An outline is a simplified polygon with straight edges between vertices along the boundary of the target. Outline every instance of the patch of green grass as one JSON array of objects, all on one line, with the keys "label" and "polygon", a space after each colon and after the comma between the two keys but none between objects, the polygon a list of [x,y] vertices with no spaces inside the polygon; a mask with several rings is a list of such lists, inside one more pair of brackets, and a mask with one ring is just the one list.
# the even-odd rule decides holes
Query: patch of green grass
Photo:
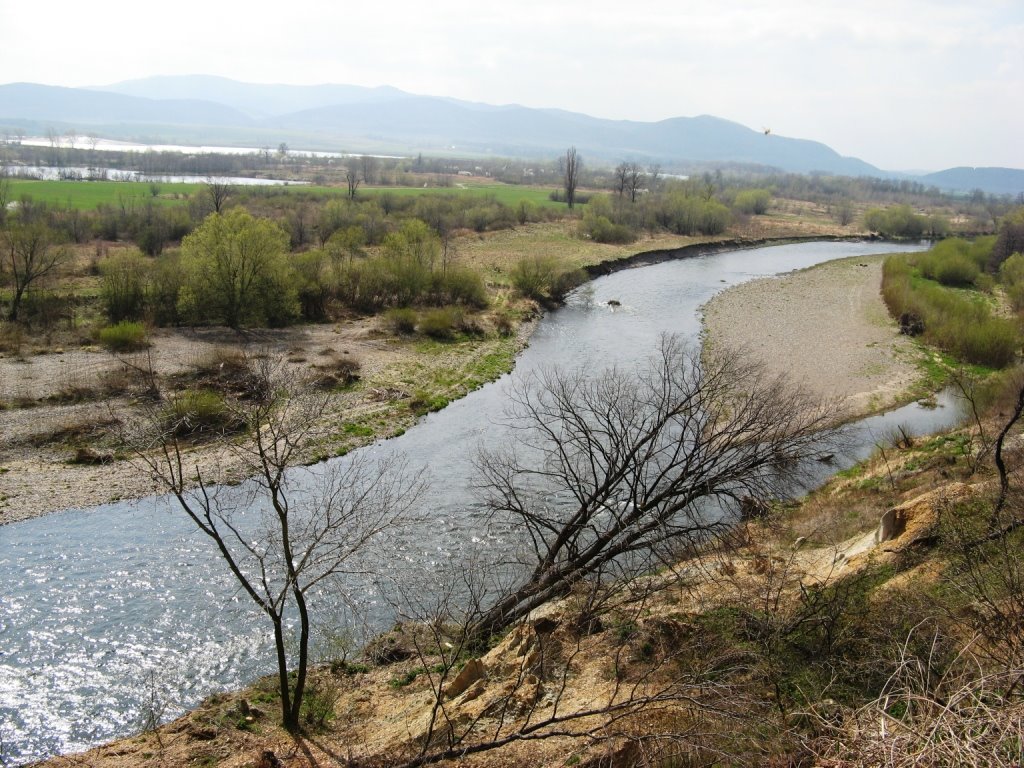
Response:
[{"label": "patch of green grass", "polygon": [[418,390],[409,401],[408,406],[415,414],[420,415],[441,410],[449,404],[450,398],[442,394],[436,393],[432,393],[422,390]]},{"label": "patch of green grass", "polygon": [[490,198],[511,207],[517,206],[521,200],[541,207],[563,209],[567,209],[566,204],[553,201],[549,197],[552,187],[523,186],[494,183],[476,183],[468,181],[457,183],[462,186],[444,187],[398,187],[364,188],[360,191],[360,196],[370,197],[388,193],[401,197],[429,195],[448,195],[457,197]]},{"label": "patch of green grass", "polygon": [[403,675],[389,680],[388,685],[393,688],[398,688],[405,687],[413,683],[419,675],[427,671],[423,668],[417,668],[408,671]]},{"label": "patch of green grass", "polygon": [[141,207],[151,202],[159,206],[186,205],[188,197],[204,186],[198,183],[160,184],[160,192],[155,198],[151,193],[149,182],[93,181],[50,181],[19,179],[10,179],[10,198],[15,201],[26,194],[34,200],[56,206],[85,210],[95,209],[101,205],[119,207],[123,204]]},{"label": "patch of green grass", "polygon": [[369,426],[352,422],[349,422],[344,425],[342,429],[342,433],[347,436],[364,438],[367,437],[372,437],[374,434],[374,430]]},{"label": "patch of green grass", "polygon": [[99,332],[99,341],[102,346],[113,352],[127,352],[141,350],[149,346],[147,330],[141,322],[123,321],[113,325],[102,328]]}]

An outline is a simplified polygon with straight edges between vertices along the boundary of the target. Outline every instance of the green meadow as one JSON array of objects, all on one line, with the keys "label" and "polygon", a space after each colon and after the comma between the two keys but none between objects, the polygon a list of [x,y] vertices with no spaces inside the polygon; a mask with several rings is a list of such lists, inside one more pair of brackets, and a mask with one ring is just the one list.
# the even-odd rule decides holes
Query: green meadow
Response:
[{"label": "green meadow", "polygon": [[108,181],[49,181],[22,179],[10,179],[10,200],[16,200],[29,195],[35,202],[42,202],[55,206],[86,210],[95,209],[102,205],[119,206],[123,204],[141,205],[150,201],[158,205],[175,205],[184,204],[189,196],[203,186],[195,183],[156,183],[156,196],[152,186],[149,182]]},{"label": "green meadow", "polygon": [[[27,195],[36,201],[60,207],[91,210],[103,205],[118,206],[125,204],[140,205],[152,202],[157,205],[177,205],[185,203],[188,197],[204,186],[200,183],[156,183],[155,194],[153,185],[148,182],[104,181],[46,181],[23,179],[10,179],[10,200],[17,200]],[[492,184],[466,183],[462,186],[442,187],[362,187],[357,196],[364,198],[387,194],[405,197],[427,194],[435,194],[493,199],[513,208],[523,201],[542,207],[558,208],[566,205],[549,199],[550,188]],[[321,196],[343,196],[347,193],[343,186],[290,185],[262,189],[276,193]]]}]

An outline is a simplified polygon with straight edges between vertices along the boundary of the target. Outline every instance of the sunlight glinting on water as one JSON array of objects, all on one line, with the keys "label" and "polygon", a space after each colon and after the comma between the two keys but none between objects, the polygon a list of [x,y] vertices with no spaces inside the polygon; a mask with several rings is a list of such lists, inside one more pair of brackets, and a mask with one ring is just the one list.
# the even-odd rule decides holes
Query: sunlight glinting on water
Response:
[{"label": "sunlight glinting on water", "polygon": [[[155,701],[165,720],[193,707],[213,691],[236,688],[274,670],[267,626],[222,565],[212,545],[166,500],[150,499],[49,516],[0,527],[0,740],[13,764],[85,748],[141,729]],[[880,243],[814,243],[717,254],[624,271],[594,281],[572,297],[567,307],[544,317],[517,365],[517,374],[552,364],[600,368],[613,362],[628,367],[650,356],[662,330],[695,338],[699,329],[698,308],[721,288],[758,276],[801,268],[829,259],[907,249]],[[521,545],[513,529],[489,527],[484,510],[472,490],[472,458],[478,445],[508,439],[501,426],[510,377],[505,377],[430,415],[399,438],[363,449],[371,457],[402,451],[414,466],[427,466],[434,482],[420,505],[430,521],[415,530],[399,531],[380,560],[364,565],[364,570],[395,574],[442,568],[476,550],[508,554]],[[349,589],[383,624],[392,615],[371,581],[349,583]],[[921,430],[934,429],[950,420],[952,408],[920,413]],[[294,470],[295,481],[311,487],[324,465]],[[334,599],[326,589],[317,598],[322,606]],[[869,433],[861,440],[868,449],[876,438]],[[246,493],[245,483],[228,493]],[[905,421],[909,410],[890,418]],[[622,306],[611,312],[611,298]],[[249,524],[260,515],[254,507]]]}]

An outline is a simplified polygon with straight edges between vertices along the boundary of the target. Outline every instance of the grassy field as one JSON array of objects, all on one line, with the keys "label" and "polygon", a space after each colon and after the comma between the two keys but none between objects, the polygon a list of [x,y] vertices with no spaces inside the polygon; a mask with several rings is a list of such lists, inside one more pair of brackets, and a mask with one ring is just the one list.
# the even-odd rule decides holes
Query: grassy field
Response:
[{"label": "grassy field", "polygon": [[[22,179],[10,179],[10,198],[15,201],[27,194],[37,201],[56,206],[87,210],[94,209],[101,205],[119,206],[128,200],[137,205],[151,201],[158,205],[173,205],[186,203],[188,197],[204,186],[197,183],[158,183],[155,197],[150,182],[96,181],[46,181]],[[403,197],[427,194],[436,194],[491,198],[514,208],[522,200],[541,207],[565,208],[565,204],[550,200],[548,188],[483,183],[457,182],[453,187],[365,187],[359,190],[359,197],[371,197],[387,193]],[[334,197],[345,197],[346,189],[342,186],[293,186],[273,187],[274,192]]]},{"label": "grassy field", "polygon": [[446,194],[487,198],[492,198],[511,207],[517,206],[521,200],[543,207],[549,207],[562,209],[566,208],[566,204],[553,201],[548,197],[552,188],[513,185],[492,183],[488,184],[477,183],[468,181],[453,181],[453,187],[394,187],[366,188],[360,191],[360,195],[375,195],[388,192],[401,196],[428,194]]},{"label": "grassy field", "polygon": [[202,184],[188,183],[159,183],[156,197],[149,182],[105,181],[48,181],[21,179],[10,179],[10,198],[15,201],[27,195],[37,202],[44,202],[51,205],[85,210],[94,209],[102,205],[118,206],[129,201],[134,205],[141,205],[150,201],[158,205],[178,205],[186,203],[188,196],[201,188]]}]

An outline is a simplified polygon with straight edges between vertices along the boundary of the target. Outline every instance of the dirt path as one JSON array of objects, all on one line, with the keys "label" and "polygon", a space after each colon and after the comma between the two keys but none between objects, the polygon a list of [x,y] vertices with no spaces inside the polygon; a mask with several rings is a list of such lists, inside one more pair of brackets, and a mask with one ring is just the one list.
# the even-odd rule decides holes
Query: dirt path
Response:
[{"label": "dirt path", "polygon": [[890,319],[880,295],[882,257],[856,257],[827,263],[779,277],[765,278],[738,285],[719,294],[704,307],[705,340],[713,347],[748,350],[773,373],[786,373],[819,395],[839,399],[846,415],[854,416],[882,409],[901,399],[918,378],[911,341],[899,335],[897,325]]}]

